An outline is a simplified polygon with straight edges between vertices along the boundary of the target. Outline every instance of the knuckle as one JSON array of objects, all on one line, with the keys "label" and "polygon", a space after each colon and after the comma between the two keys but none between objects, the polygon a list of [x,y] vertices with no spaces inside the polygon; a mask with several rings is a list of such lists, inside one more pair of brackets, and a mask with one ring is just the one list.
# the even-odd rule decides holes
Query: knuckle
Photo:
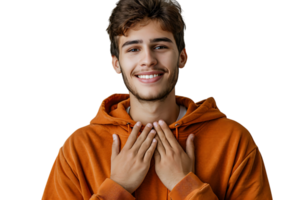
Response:
[{"label": "knuckle", "polygon": [[152,144],[153,142],[153,138],[154,140],[153,136],[149,136],[147,139],[149,144]]},{"label": "knuckle", "polygon": [[127,152],[127,156],[131,159],[135,157],[135,152],[132,150],[131,150]]}]

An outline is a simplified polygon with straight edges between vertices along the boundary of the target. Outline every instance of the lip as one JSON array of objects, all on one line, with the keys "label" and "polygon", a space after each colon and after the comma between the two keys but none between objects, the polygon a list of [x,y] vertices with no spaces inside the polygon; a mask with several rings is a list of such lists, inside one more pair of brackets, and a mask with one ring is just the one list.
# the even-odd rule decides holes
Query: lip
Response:
[{"label": "lip", "polygon": [[[152,78],[149,79],[139,78],[136,76],[139,81],[143,83],[154,83],[158,81],[162,78],[163,75],[159,76]],[[144,75],[143,73],[142,75]]]},{"label": "lip", "polygon": [[164,72],[162,71],[150,71],[148,72],[143,72],[136,74],[135,75],[135,76],[142,75],[149,75],[160,74],[164,74]]}]

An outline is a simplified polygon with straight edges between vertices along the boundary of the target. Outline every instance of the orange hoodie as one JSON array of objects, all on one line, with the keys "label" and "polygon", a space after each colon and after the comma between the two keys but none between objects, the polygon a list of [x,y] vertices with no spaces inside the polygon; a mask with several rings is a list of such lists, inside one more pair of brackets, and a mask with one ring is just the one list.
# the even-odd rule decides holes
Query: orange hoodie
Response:
[{"label": "orange hoodie", "polygon": [[[111,134],[118,133],[120,140],[120,152],[127,140],[135,123],[125,110],[130,105],[129,94],[114,94],[103,101],[97,114],[90,124],[75,131],[66,141],[60,149],[49,176],[43,195],[42,200],[130,200],[138,199],[143,200],[201,200],[238,200],[271,200],[272,196],[263,160],[259,150],[248,130],[237,122],[227,118],[225,114],[220,112],[213,97],[194,103],[191,99],[176,95],[176,104],[185,106],[187,110],[186,114],[179,120],[169,125],[177,140],[185,151],[186,145],[186,140],[189,134],[194,133],[195,159],[195,173],[190,172],[170,191],[164,186],[155,172],[154,156],[151,161],[150,168],[144,180],[135,192],[131,194],[120,185],[110,179],[111,159],[111,154],[113,139]],[[141,127],[140,134],[145,126]]]}]

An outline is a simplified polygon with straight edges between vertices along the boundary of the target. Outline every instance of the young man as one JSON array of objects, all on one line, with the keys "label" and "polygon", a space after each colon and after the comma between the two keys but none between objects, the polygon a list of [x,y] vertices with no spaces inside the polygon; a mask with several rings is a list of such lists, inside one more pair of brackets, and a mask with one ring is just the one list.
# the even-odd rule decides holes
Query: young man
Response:
[{"label": "young man", "polygon": [[134,199],[151,200],[157,199],[161,200],[170,199],[174,200],[223,199],[229,200],[238,199],[272,199],[271,191],[262,157],[258,148],[249,132],[240,124],[227,118],[225,114],[221,113],[213,97],[194,103],[191,99],[175,95],[175,87],[178,77],[179,69],[185,66],[187,59],[184,41],[184,29],[185,25],[181,16],[181,7],[176,3],[171,1],[155,0],[120,0],[112,13],[108,30],[111,41],[112,64],[116,72],[122,75],[130,94],[114,94],[103,101],[97,114],[90,124],[75,131],[66,141],[59,153],[51,171],[42,200],[52,199],[59,200],[71,199],[100,200]]},{"label": "young man", "polygon": [[[130,105],[129,116],[135,121],[140,121],[144,126],[148,123],[158,122],[160,119],[164,121],[169,125],[175,122],[179,114],[180,107],[176,102],[175,86],[179,78],[179,68],[185,68],[186,58],[183,49],[179,55],[176,43],[172,33],[161,29],[159,22],[147,19],[144,19],[140,24],[135,27],[132,27],[128,32],[128,37],[122,36],[119,39],[119,48],[120,56],[119,61],[114,54],[111,59],[112,67],[115,67],[115,72],[122,75],[126,89],[127,87],[130,98]],[[156,75],[160,75],[152,78],[143,77],[139,78],[138,75]],[[142,43],[134,43],[130,44],[131,41],[138,41],[139,39]],[[162,38],[162,41],[152,42],[150,41]]]}]

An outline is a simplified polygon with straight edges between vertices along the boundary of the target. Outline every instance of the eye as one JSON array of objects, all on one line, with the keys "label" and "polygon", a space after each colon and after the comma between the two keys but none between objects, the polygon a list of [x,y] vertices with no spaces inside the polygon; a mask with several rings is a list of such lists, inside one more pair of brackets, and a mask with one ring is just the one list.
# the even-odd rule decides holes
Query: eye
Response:
[{"label": "eye", "polygon": [[155,48],[159,47],[163,47],[163,49],[167,49],[167,47],[165,46],[158,46]]},{"label": "eye", "polygon": [[136,49],[131,49],[127,51],[130,52],[134,52],[130,50],[134,50]]},{"label": "eye", "polygon": [[[160,47],[164,47],[160,49],[167,49],[169,47],[163,46],[158,46],[154,48]],[[137,52],[135,51],[131,51],[136,49],[130,49],[126,52]]]}]

